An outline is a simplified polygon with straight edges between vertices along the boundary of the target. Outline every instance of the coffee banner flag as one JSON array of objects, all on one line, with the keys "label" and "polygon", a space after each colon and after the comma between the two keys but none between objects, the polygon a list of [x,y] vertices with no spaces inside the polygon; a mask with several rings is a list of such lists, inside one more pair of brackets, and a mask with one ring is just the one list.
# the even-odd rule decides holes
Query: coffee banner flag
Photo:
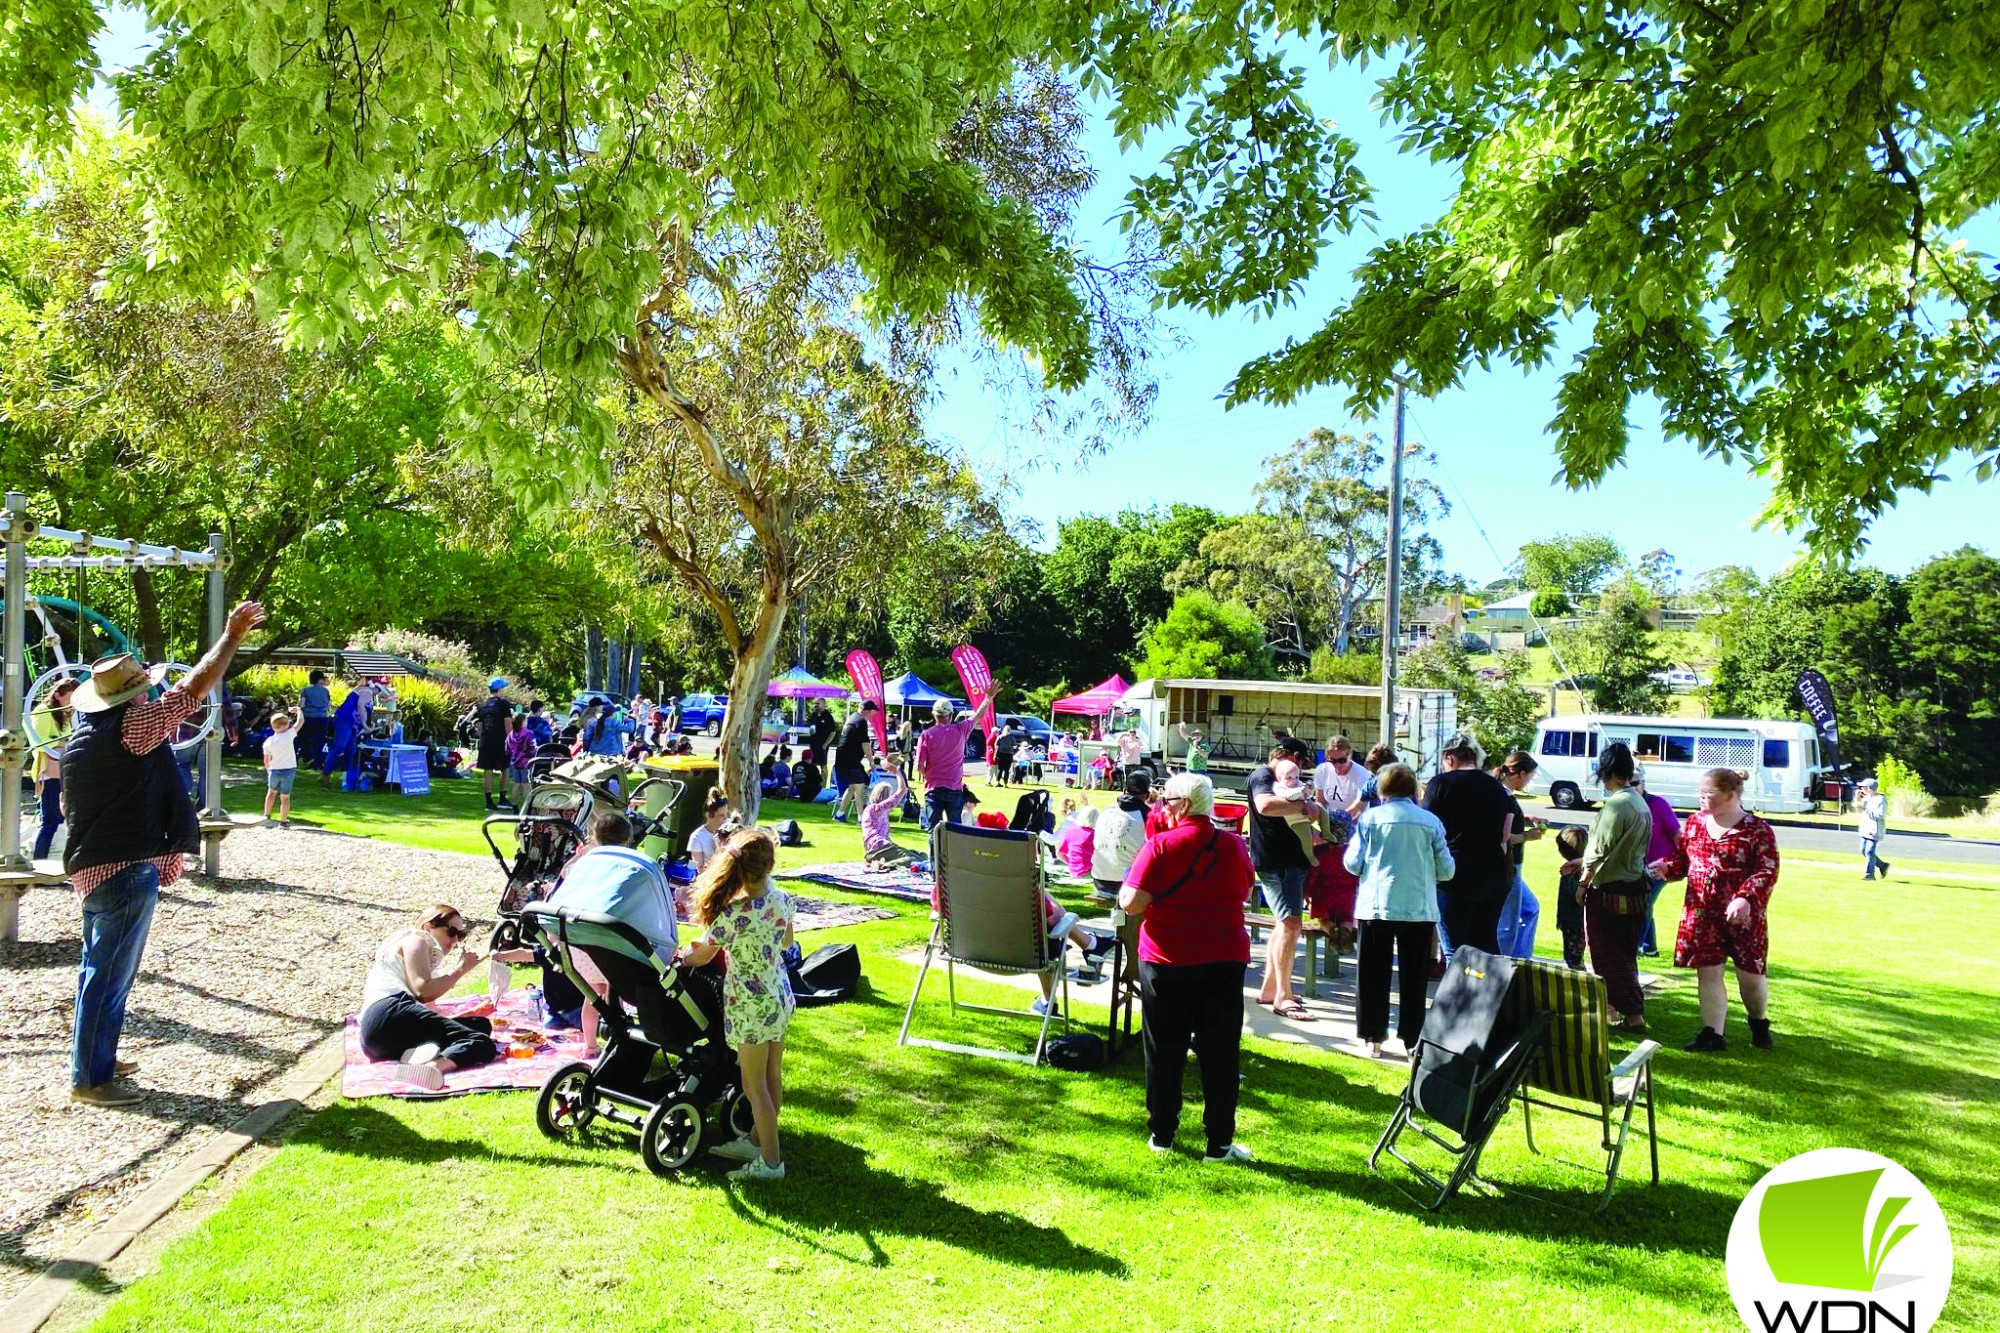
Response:
[{"label": "coffee banner flag", "polygon": [[1809,668],[1802,671],[1798,683],[1799,693],[1823,743],[1825,765],[1835,770],[1840,767],[1838,752],[1838,724],[1832,690],[1825,676],[1818,670]]}]

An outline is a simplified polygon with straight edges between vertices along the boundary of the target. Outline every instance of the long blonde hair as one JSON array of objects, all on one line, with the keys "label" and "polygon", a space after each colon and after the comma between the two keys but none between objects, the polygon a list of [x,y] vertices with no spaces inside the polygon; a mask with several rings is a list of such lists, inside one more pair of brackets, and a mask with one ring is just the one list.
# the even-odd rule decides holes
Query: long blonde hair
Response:
[{"label": "long blonde hair", "polygon": [[696,920],[703,925],[713,924],[730,901],[739,896],[754,897],[775,868],[775,842],[765,830],[752,828],[739,831],[711,858],[692,888],[690,895]]}]

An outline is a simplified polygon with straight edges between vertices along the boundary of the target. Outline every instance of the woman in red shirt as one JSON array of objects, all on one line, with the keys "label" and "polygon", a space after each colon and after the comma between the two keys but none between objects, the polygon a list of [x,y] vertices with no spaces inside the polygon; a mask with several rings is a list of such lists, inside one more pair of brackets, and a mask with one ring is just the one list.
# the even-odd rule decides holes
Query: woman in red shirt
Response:
[{"label": "woman in red shirt", "polygon": [[1243,910],[1254,876],[1248,852],[1240,836],[1216,828],[1211,818],[1215,791],[1207,776],[1182,772],[1168,779],[1162,803],[1164,829],[1137,855],[1120,891],[1119,907],[1138,918],[1149,1146],[1161,1153],[1172,1149],[1182,1107],[1182,1080],[1189,1044],[1194,1043],[1202,1081],[1206,1162],[1225,1163],[1252,1161],[1252,1153],[1234,1142],[1244,1004],[1243,985],[1251,950]]},{"label": "woman in red shirt", "polygon": [[1778,849],[1772,827],[1741,806],[1742,776],[1734,770],[1718,768],[1705,773],[1700,785],[1700,812],[1681,824],[1674,853],[1647,868],[1661,880],[1688,879],[1688,888],[1675,951],[1676,965],[1696,969],[1702,1030],[1685,1048],[1690,1051],[1722,1051],[1727,1008],[1723,963],[1733,958],[1754,1047],[1769,1049],[1774,1043],[1767,1011],[1768,1000],[1766,908],[1779,874]]}]

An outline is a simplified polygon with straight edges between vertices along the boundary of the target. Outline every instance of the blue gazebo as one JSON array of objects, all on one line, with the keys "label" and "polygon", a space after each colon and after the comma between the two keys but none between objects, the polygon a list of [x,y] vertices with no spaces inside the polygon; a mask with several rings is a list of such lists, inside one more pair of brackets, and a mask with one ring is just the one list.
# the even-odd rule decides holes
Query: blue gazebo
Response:
[{"label": "blue gazebo", "polygon": [[927,684],[913,672],[906,672],[901,676],[885,683],[884,689],[885,703],[891,707],[928,707],[941,700],[950,700],[956,702],[955,696],[946,695]]}]

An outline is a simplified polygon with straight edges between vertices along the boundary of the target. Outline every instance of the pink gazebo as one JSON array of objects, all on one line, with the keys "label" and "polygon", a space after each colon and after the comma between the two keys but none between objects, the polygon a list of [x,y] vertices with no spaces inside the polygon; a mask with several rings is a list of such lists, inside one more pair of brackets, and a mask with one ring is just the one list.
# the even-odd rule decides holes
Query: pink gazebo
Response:
[{"label": "pink gazebo", "polygon": [[1096,687],[1055,701],[1051,706],[1052,713],[1102,717],[1111,713],[1131,687],[1120,676],[1115,674]]}]

